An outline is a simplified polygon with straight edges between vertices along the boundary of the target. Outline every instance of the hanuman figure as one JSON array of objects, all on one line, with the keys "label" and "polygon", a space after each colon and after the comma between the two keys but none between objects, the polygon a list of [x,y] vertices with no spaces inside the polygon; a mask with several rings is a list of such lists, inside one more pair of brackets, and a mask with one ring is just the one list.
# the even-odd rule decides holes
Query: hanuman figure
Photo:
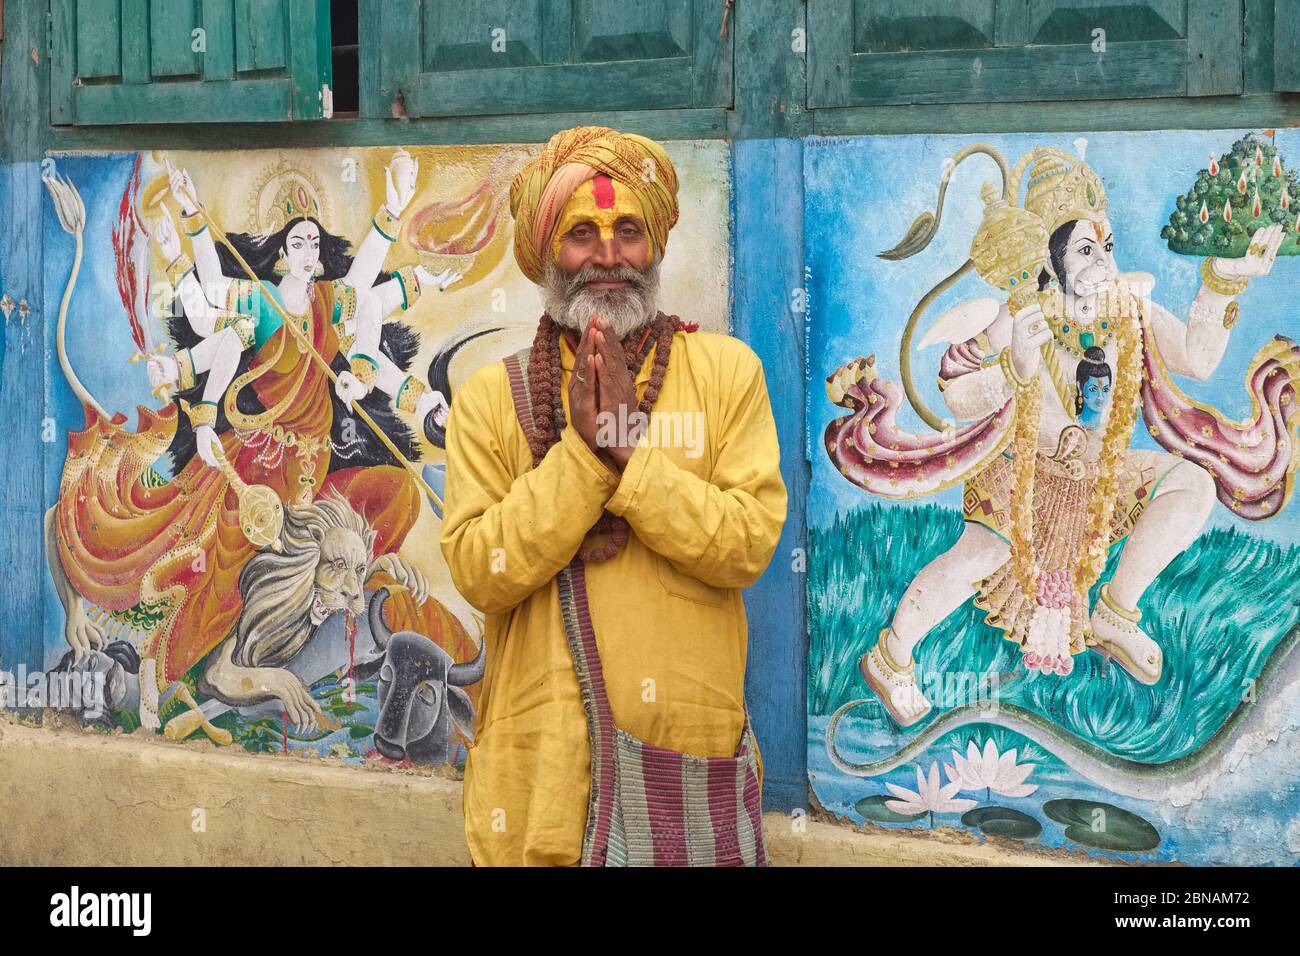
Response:
[{"label": "hanuman figure", "polygon": [[[943,178],[939,205],[955,165],[976,152],[993,157],[1003,172],[1003,189],[985,185],[983,219],[964,266],[921,299],[903,334],[903,388],[875,376],[874,356],[844,365],[826,380],[829,397],[852,413],[833,421],[824,433],[827,452],[845,478],[882,498],[911,499],[962,484],[964,530],[954,545],[919,571],[859,668],[865,680],[900,727],[923,720],[931,706],[918,685],[913,650],[935,626],[971,598],[1020,649],[1025,667],[1046,674],[1069,674],[1074,656],[1092,647],[1144,685],[1156,684],[1162,673],[1163,651],[1141,626],[1140,598],[1156,578],[1199,535],[1217,498],[1244,519],[1270,518],[1286,505],[1300,448],[1293,436],[1298,347],[1280,335],[1256,353],[1246,376],[1255,416],[1239,424],[1180,393],[1169,373],[1203,381],[1214,373],[1225,352],[1248,280],[1269,274],[1285,234],[1281,225],[1256,230],[1244,259],[1207,259],[1186,322],[1152,301],[1153,277],[1119,271],[1103,181],[1080,158],[1056,149],[1035,148],[1010,171],[999,151],[979,143],[960,152]],[[946,424],[925,406],[910,381],[910,347],[916,321],[929,304],[972,268],[1004,295],[968,302],[939,317],[919,343],[948,342],[937,383],[956,426]],[[937,227],[938,217],[925,213],[887,258],[902,259],[925,248]],[[935,433],[911,434],[894,421],[904,393]],[[1126,540],[1114,574],[1091,607],[1089,597],[1114,545]],[[1163,452],[1129,447],[1139,410]],[[1019,199],[1026,170],[1029,180],[1022,205]]]}]

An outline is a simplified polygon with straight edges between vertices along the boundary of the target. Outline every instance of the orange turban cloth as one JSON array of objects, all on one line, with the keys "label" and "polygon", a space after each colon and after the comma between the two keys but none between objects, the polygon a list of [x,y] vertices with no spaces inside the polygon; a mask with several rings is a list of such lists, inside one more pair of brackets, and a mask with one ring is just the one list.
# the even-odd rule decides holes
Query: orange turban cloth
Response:
[{"label": "orange turban cloth", "polygon": [[644,211],[646,228],[658,256],[666,246],[668,231],[678,222],[677,173],[662,146],[644,137],[603,127],[586,126],[563,131],[550,138],[539,156],[527,164],[513,180],[510,190],[510,206],[515,221],[514,252],[521,271],[534,283],[541,283],[545,255],[550,256],[550,240],[564,206],[580,184],[601,173],[630,189],[638,198]]}]

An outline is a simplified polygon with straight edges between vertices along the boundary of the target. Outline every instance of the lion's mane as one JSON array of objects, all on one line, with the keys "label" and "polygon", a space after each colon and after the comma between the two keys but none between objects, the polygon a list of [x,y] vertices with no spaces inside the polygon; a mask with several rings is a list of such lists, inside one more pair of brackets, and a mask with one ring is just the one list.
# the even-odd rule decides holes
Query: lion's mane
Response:
[{"label": "lion's mane", "polygon": [[238,582],[243,604],[236,630],[236,642],[232,657],[233,662],[244,667],[282,666],[298,653],[315,630],[310,618],[315,577],[325,533],[331,528],[354,531],[371,551],[377,534],[340,493],[326,495],[311,504],[290,506],[286,511],[279,552],[265,547],[250,559],[241,572]]}]

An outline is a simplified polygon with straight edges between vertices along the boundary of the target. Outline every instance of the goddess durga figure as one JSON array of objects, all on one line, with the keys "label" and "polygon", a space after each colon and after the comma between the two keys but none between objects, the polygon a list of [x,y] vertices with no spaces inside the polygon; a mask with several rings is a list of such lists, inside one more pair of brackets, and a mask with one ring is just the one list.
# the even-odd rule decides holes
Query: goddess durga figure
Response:
[{"label": "goddess durga figure", "polygon": [[[177,390],[176,402],[157,412],[140,406],[140,428],[126,432],[123,415],[108,416],[77,381],[63,355],[60,315],[60,358],[86,408],[87,428],[71,435],[57,503],[47,517],[47,546],[53,579],[67,613],[65,636],[77,655],[105,645],[104,621],[91,620],[87,604],[113,615],[111,623],[141,633],[141,720],[156,730],[158,697],[228,637],[240,618],[246,570],[257,551],[280,548],[278,530],[284,509],[343,499],[373,532],[366,553],[301,578],[309,587],[311,629],[334,613],[362,611],[361,584],[380,572],[425,603],[428,581],[397,552],[420,512],[420,487],[389,449],[411,462],[419,457],[413,434],[396,412],[416,415],[428,434],[441,429],[449,408],[443,396],[407,370],[419,344],[413,331],[387,317],[414,305],[423,291],[455,282],[456,274],[431,275],[421,266],[403,268],[375,284],[415,189],[418,165],[400,150],[387,170],[387,195],[354,257],[347,241],[325,230],[312,182],[299,173],[285,176],[256,234],[230,234],[219,249],[187,172],[170,168],[165,186],[179,206],[194,258],[185,253],[166,209],[153,232],[182,311],[171,318],[169,332],[180,351],[148,356],[150,385]],[[226,652],[203,675],[207,687],[231,705],[276,696],[287,704],[305,698],[296,678],[282,669],[231,660]],[[85,209],[70,185],[51,182],[62,223],[81,240]],[[267,640],[283,643],[281,658],[296,651],[307,631],[284,610]],[[149,466],[169,453],[174,476],[165,480]],[[353,416],[359,406],[384,436]],[[325,367],[337,373],[333,388]]]},{"label": "goddess durga figure", "polygon": [[[1119,271],[1103,182],[1079,157],[1056,149],[1034,148],[1011,170],[997,149],[978,143],[959,152],[943,178],[936,215],[922,214],[900,245],[881,256],[897,260],[920,252],[935,234],[948,179],[958,163],[979,152],[996,160],[1004,187],[984,186],[984,214],[966,263],[922,298],[904,330],[901,364],[904,388],[876,377],[873,357],[844,364],[827,379],[828,396],[850,413],[830,423],[824,435],[826,451],[845,478],[881,498],[910,499],[962,484],[965,529],[954,545],[918,572],[875,644],[858,663],[863,677],[896,723],[905,727],[925,718],[931,706],[918,685],[913,650],[932,628],[972,597],[1005,636],[1019,645],[1027,669],[1068,675],[1074,656],[1092,647],[1144,684],[1156,684],[1162,673],[1162,650],[1141,627],[1140,598],[1161,571],[1199,535],[1216,498],[1244,519],[1266,519],[1286,507],[1299,454],[1294,403],[1300,348],[1280,335],[1257,352],[1246,375],[1254,416],[1238,423],[1180,393],[1169,372],[1205,380],[1218,368],[1238,316],[1236,298],[1251,279],[1269,274],[1285,233],[1281,225],[1259,228],[1244,259],[1205,259],[1202,280],[1185,323],[1151,300],[1152,276]],[[910,379],[910,348],[915,325],[927,306],[971,269],[1005,295],[968,302],[939,317],[919,343],[949,342],[939,368],[938,385],[957,427],[947,426],[919,398]],[[1092,608],[1088,598],[1114,544],[1127,539],[1114,574]],[[904,395],[935,432],[907,433],[894,420]],[[1139,408],[1162,452],[1129,447]]]}]

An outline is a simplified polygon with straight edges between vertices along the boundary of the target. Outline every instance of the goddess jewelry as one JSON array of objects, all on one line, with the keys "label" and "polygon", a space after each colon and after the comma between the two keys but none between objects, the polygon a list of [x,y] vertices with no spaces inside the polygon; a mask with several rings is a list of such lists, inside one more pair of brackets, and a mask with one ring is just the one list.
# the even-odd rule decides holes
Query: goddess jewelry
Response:
[{"label": "goddess jewelry", "polygon": [[196,210],[195,212],[187,215],[182,213],[181,219],[182,227],[188,237],[194,238],[201,234],[207,227],[207,222],[205,216],[200,210]]},{"label": "goddess jewelry", "polygon": [[251,317],[239,313],[220,310],[214,323],[214,332],[219,332],[228,327],[233,328],[242,345],[246,349],[252,346],[255,340],[255,327]]},{"label": "goddess jewelry", "polygon": [[190,349],[182,349],[175,354],[178,370],[178,388],[182,391],[187,391],[195,387],[197,379]]},{"label": "goddess jewelry", "polygon": [[166,266],[166,274],[173,288],[177,287],[195,266],[192,260],[186,253],[182,253]]},{"label": "goddess jewelry", "polygon": [[356,379],[369,388],[374,386],[378,375],[378,363],[371,357],[362,353],[355,353],[350,360],[350,370]]},{"label": "goddess jewelry", "polygon": [[273,267],[273,272],[278,276],[285,276],[289,274],[290,268],[285,256],[281,255],[277,259]]},{"label": "goddess jewelry", "polygon": [[180,403],[181,408],[186,414],[190,420],[192,427],[197,428],[205,425],[214,427],[217,416],[217,407],[215,403],[206,401],[190,403],[181,398]]},{"label": "goddess jewelry", "polygon": [[415,266],[406,266],[391,273],[392,277],[398,282],[403,298],[402,311],[408,310],[418,302],[422,294],[421,284]]},{"label": "goddess jewelry", "polygon": [[423,382],[411,375],[407,375],[398,389],[394,402],[395,408],[403,411],[414,412],[422,395],[429,390]]},{"label": "goddess jewelry", "polygon": [[391,214],[385,205],[381,205],[372,220],[372,225],[381,236],[390,242],[395,242],[402,223],[399,218]]}]

